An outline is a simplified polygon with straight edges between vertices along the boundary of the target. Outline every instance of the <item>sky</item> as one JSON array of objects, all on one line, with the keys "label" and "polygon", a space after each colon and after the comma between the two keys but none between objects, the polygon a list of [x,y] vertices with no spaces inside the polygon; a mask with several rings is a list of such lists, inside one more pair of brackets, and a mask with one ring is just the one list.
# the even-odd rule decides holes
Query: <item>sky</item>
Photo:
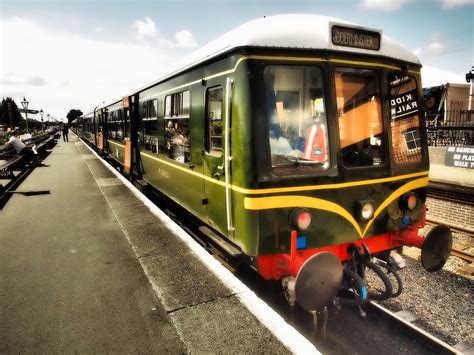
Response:
[{"label": "sky", "polygon": [[87,113],[100,103],[117,99],[157,79],[176,61],[228,31],[248,21],[266,16],[288,13],[317,14],[331,16],[379,30],[418,55],[422,63],[423,87],[448,83],[465,83],[465,75],[474,64],[474,0],[239,0],[56,0],[0,0],[0,93],[3,98],[12,97],[19,106],[24,96],[29,102],[29,108],[43,111],[58,120],[65,118],[69,109],[79,109]]}]

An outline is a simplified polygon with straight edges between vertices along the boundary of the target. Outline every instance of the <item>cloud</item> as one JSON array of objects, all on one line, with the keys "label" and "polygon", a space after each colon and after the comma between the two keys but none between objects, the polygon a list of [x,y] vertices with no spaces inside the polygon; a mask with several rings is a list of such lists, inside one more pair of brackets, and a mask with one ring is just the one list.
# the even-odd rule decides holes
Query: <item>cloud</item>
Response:
[{"label": "cloud", "polygon": [[361,0],[363,1],[359,4],[364,8],[376,10],[390,11],[394,11],[399,9],[406,4],[407,4],[413,1],[414,0]]},{"label": "cloud", "polygon": [[461,6],[468,5],[474,5],[474,0],[441,0],[442,6],[442,8],[447,9],[449,9]]},{"label": "cloud", "polygon": [[461,72],[452,72],[428,65],[424,65],[421,71],[423,87],[428,87],[442,85],[448,83],[465,83],[465,73]]},{"label": "cloud", "polygon": [[150,18],[146,17],[142,22],[142,20],[138,20],[134,22],[132,28],[136,29],[137,33],[136,32],[136,37],[138,40],[142,40],[146,38],[153,38],[157,36],[158,35],[158,31],[155,25],[155,24]]},{"label": "cloud", "polygon": [[441,41],[441,37],[439,33],[432,33],[430,37],[429,45],[428,45],[427,49],[430,53],[435,54],[443,54],[445,51],[445,46],[443,42]]},{"label": "cloud", "polygon": [[45,86],[47,82],[46,81],[43,77],[38,76],[34,76],[36,77],[29,78],[26,82],[27,85],[38,86]]},{"label": "cloud", "polygon": [[186,30],[184,30],[177,32],[174,37],[176,42],[175,46],[179,48],[194,48],[197,46],[197,42],[194,37],[192,33]]},{"label": "cloud", "polygon": [[91,109],[98,103],[120,98],[143,85],[159,78],[182,53],[177,49],[173,50],[143,42],[135,43],[120,41],[101,41],[95,38],[88,38],[81,34],[50,28],[28,19],[16,17],[2,19],[1,27],[2,33],[0,76],[1,80],[0,97],[12,96],[18,104],[24,96],[28,98],[32,109],[41,109],[57,118],[64,117],[71,108],[77,108],[85,112]]},{"label": "cloud", "polygon": [[140,41],[148,41],[149,44],[157,44],[160,46],[167,48],[171,48],[188,49],[197,47],[198,43],[191,32],[187,30],[182,30],[175,33],[172,39],[166,38],[160,34],[159,30],[156,26],[154,21],[147,17],[142,20],[136,20],[132,26],[136,31],[136,38]]},{"label": "cloud", "polygon": [[22,77],[22,75],[9,72],[10,73],[3,73],[0,83],[3,85],[9,85],[16,86],[20,85],[25,86],[44,86],[48,83],[46,81],[43,77],[37,76],[35,76],[27,78]]}]

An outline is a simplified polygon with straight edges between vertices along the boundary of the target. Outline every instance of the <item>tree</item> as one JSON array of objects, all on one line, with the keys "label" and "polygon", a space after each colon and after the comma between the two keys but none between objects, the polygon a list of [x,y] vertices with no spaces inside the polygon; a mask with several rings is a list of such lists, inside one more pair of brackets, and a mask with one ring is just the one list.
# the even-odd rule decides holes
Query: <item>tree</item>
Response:
[{"label": "tree", "polygon": [[67,115],[68,122],[69,124],[77,118],[81,116],[82,116],[83,112],[81,110],[77,109],[71,109]]},{"label": "tree", "polygon": [[18,107],[15,102],[12,98],[7,97],[2,100],[0,108],[0,124],[5,125],[12,128],[19,127],[22,117],[19,111]]}]

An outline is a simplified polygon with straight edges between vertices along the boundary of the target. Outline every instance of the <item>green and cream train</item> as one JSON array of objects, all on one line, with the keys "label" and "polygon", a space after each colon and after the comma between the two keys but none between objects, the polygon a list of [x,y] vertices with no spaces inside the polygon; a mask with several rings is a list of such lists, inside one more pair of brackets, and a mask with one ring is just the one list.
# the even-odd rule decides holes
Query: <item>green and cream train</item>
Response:
[{"label": "green and cream train", "polygon": [[[131,179],[145,183],[185,208],[202,222],[202,229],[234,255],[239,255],[256,269],[264,279],[282,280],[288,299],[311,311],[322,309],[344,290],[352,290],[350,302],[362,304],[368,300],[392,297],[398,294],[387,276],[387,270],[398,279],[395,268],[401,264],[397,250],[405,244],[422,248],[422,263],[429,272],[440,269],[448,258],[451,246],[451,233],[447,227],[437,227],[425,238],[418,235],[418,229],[424,225],[429,163],[424,118],[419,60],[411,53],[377,30],[366,28],[333,18],[311,15],[279,15],[259,19],[243,24],[197,51],[160,79],[114,102],[97,107],[80,119],[81,135],[98,150],[113,159]],[[366,288],[365,272],[368,267],[381,277],[386,289],[378,293]]]}]

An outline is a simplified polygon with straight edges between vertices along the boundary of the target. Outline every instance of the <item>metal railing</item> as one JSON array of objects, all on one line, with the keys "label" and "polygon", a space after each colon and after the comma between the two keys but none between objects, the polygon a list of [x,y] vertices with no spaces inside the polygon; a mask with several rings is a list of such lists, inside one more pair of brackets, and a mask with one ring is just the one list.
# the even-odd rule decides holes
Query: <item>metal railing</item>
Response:
[{"label": "metal railing", "polygon": [[454,110],[433,114],[427,114],[426,116],[428,144],[431,146],[463,146],[474,145],[474,111],[460,110]]}]

